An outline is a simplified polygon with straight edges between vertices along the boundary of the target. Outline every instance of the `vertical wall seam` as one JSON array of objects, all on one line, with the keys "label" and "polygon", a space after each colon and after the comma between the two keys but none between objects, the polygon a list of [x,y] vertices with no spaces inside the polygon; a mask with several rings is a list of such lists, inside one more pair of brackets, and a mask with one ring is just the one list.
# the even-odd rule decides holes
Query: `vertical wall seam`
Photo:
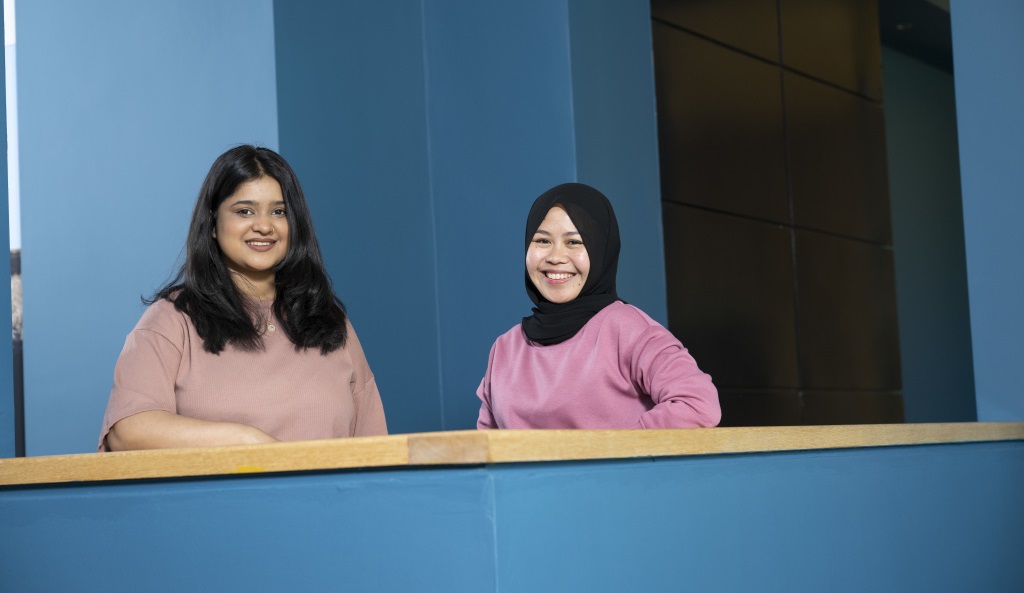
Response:
[{"label": "vertical wall seam", "polygon": [[788,212],[788,231],[790,239],[793,296],[794,330],[794,349],[796,357],[796,389],[799,419],[803,423],[805,406],[804,397],[800,333],[799,279],[797,256],[795,211],[788,128],[789,128],[786,107],[785,78],[782,11],[781,4],[777,3],[776,8],[777,13],[778,67],[780,87],[780,101],[782,118],[783,156],[785,169],[786,189]]},{"label": "vertical wall seam", "polygon": [[579,126],[576,117],[575,100],[576,102],[576,86],[575,71],[572,52],[572,20],[570,4],[573,0],[566,0],[565,6],[566,10],[566,20],[567,60],[569,72],[569,99],[570,121],[572,128],[571,157],[572,168],[575,173],[575,181],[580,181],[580,174],[578,158],[578,151],[577,147],[579,140],[577,131]]},{"label": "vertical wall seam", "polygon": [[444,395],[444,375],[441,334],[442,330],[441,320],[438,243],[437,222],[437,212],[434,188],[430,101],[429,67],[425,0],[420,0],[421,31],[421,53],[423,64],[424,116],[428,186],[427,191],[429,202],[431,243],[434,271],[435,319],[437,354],[438,386],[438,400],[440,416],[440,430],[445,430],[446,419]]},{"label": "vertical wall seam", "polygon": [[494,476],[491,470],[485,468],[490,497],[491,513],[492,536],[494,575],[494,593],[500,593],[499,563],[500,559],[499,555],[498,538],[498,507],[496,497],[496,486]]},{"label": "vertical wall seam", "polygon": [[278,77],[280,58],[278,50],[276,5],[272,0],[270,8],[270,24],[272,32],[271,37],[274,47],[274,59],[272,64],[274,83],[273,111],[275,115],[275,121],[276,135],[273,148],[280,153],[283,152],[281,146],[281,126],[280,87]]}]

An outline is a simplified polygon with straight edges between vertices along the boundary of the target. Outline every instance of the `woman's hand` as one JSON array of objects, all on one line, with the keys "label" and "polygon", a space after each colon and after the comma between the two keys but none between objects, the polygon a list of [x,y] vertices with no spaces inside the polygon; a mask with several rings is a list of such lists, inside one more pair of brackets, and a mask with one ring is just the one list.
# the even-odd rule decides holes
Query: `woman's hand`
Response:
[{"label": "woman's hand", "polygon": [[111,451],[168,448],[206,447],[228,445],[260,444],[278,441],[258,428],[238,423],[205,421],[178,415],[165,411],[153,410],[143,412],[124,418],[113,425],[107,435],[106,442]]}]

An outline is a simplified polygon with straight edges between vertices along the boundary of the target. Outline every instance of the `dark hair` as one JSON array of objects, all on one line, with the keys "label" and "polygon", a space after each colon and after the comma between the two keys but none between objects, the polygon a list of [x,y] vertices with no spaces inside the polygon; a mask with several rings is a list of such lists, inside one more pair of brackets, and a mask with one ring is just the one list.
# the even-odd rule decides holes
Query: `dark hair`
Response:
[{"label": "dark hair", "polygon": [[217,208],[244,183],[268,176],[279,182],[284,199],[288,228],[288,251],[275,270],[276,295],[273,310],[286,334],[298,349],[319,348],[324,355],[345,345],[347,334],[344,306],[334,293],[325,269],[304,195],[294,171],[282,157],[270,149],[242,144],[225,152],[215,160],[202,185],[194,209],[185,246],[185,260],[173,279],[143,302],[150,304],[162,298],[173,302],[176,309],[189,315],[207,351],[218,354],[230,343],[241,349],[253,351],[264,348],[261,333],[253,322],[253,312],[237,289],[225,264],[214,234]]}]

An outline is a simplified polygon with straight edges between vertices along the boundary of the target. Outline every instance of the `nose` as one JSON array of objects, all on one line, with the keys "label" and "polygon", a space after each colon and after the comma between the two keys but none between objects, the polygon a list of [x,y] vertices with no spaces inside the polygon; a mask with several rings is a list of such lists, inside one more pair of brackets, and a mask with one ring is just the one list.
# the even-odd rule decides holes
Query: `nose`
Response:
[{"label": "nose", "polygon": [[559,244],[553,244],[547,255],[546,260],[551,263],[565,263],[568,259],[566,246]]},{"label": "nose", "polygon": [[254,216],[252,226],[253,230],[261,234],[268,235],[273,233],[274,229],[271,219],[268,215],[262,214]]}]

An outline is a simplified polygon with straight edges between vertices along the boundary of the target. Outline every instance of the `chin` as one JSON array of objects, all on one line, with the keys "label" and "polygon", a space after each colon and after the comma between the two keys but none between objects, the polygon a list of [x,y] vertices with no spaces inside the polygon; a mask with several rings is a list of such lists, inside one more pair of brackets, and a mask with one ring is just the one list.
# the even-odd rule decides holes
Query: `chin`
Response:
[{"label": "chin", "polygon": [[574,300],[579,295],[572,295],[571,297],[564,295],[551,295],[549,296],[544,296],[547,300],[555,304],[565,304],[570,302]]}]

